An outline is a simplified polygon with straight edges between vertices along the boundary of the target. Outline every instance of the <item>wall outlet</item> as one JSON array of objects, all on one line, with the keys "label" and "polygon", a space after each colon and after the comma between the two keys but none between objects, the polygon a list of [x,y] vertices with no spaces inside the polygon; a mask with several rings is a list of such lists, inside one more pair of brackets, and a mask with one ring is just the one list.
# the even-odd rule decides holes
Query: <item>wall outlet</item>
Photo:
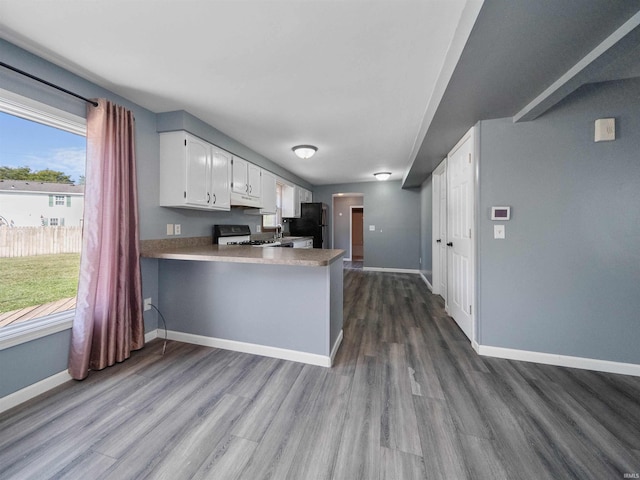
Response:
[{"label": "wall outlet", "polygon": [[174,225],[172,224],[167,224],[166,230],[166,234],[169,235],[174,235]]},{"label": "wall outlet", "polygon": [[257,225],[256,227],[256,231],[257,233],[261,233],[262,228],[261,225]]},{"label": "wall outlet", "polygon": [[181,225],[179,224],[175,224],[174,227],[174,234],[177,235],[181,235]]},{"label": "wall outlet", "polygon": [[494,225],[494,239],[505,239],[505,225]]},{"label": "wall outlet", "polygon": [[144,311],[146,311],[151,310],[152,298],[145,298],[144,301]]}]

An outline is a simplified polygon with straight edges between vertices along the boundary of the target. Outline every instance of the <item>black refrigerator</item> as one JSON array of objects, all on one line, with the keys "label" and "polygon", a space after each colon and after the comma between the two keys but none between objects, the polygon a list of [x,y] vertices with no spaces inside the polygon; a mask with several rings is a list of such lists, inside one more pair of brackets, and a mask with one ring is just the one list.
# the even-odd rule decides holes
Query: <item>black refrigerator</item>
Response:
[{"label": "black refrigerator", "polygon": [[316,202],[311,203],[301,203],[301,214],[300,218],[295,218],[289,219],[289,231],[292,236],[313,236],[313,248],[328,248],[326,236],[326,226],[327,204]]}]

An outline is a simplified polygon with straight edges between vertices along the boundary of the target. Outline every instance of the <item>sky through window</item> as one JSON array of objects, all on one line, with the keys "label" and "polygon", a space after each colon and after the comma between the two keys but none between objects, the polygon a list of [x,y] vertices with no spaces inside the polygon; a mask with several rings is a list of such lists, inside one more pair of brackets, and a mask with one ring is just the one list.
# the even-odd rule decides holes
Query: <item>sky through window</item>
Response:
[{"label": "sky through window", "polygon": [[5,113],[0,111],[0,166],[13,167],[11,168],[29,166],[33,172],[48,169],[60,171],[70,176],[75,183],[79,183],[80,177],[84,175],[86,159],[86,138],[82,136]]}]

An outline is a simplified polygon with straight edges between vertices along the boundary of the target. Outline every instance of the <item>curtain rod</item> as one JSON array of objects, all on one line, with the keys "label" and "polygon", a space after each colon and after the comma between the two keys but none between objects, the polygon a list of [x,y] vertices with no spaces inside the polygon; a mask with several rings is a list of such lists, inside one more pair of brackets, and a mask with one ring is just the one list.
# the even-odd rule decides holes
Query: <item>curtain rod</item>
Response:
[{"label": "curtain rod", "polygon": [[98,103],[92,100],[86,98],[59,86],[40,78],[19,69],[0,61],[0,66],[4,67],[17,73],[25,76],[58,90],[82,100],[93,105],[94,107],[98,107]]}]

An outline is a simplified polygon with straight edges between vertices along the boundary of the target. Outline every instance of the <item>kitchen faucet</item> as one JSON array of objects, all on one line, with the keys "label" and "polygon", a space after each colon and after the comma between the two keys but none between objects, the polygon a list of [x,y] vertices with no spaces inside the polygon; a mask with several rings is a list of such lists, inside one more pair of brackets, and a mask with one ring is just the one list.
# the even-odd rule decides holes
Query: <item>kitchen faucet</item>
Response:
[{"label": "kitchen faucet", "polygon": [[282,235],[282,230],[283,228],[281,224],[277,224],[275,228],[274,239],[277,240],[282,238],[283,234]]}]

